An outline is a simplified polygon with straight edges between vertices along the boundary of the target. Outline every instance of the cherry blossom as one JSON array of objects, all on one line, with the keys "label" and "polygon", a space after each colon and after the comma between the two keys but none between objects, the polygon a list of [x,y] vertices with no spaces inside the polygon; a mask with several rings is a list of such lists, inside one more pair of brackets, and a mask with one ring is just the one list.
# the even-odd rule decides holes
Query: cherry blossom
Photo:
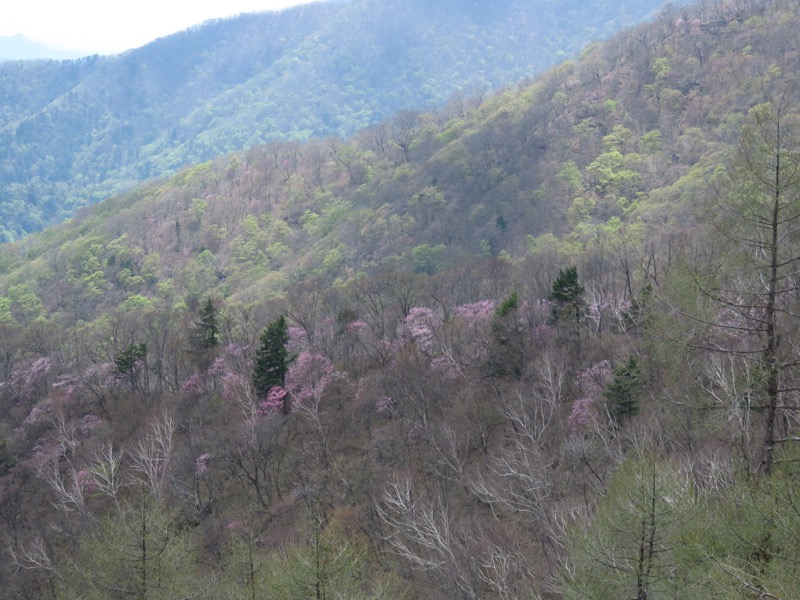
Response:
[{"label": "cherry blossom", "polygon": [[283,409],[288,392],[287,390],[280,386],[273,386],[268,393],[266,398],[259,404],[257,412],[258,416],[273,416]]},{"label": "cherry blossom", "polygon": [[204,453],[197,458],[195,462],[196,466],[195,471],[195,477],[202,477],[206,472],[208,468],[209,463],[211,456],[209,453]]}]

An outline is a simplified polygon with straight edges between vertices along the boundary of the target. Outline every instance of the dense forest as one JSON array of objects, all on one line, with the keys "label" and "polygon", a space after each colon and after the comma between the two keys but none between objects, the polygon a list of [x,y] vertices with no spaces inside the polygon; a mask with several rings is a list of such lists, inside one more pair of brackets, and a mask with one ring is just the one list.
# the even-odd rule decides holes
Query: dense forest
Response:
[{"label": "dense forest", "polygon": [[76,208],[107,198],[144,180],[175,172],[182,167],[273,140],[306,140],[311,137],[348,136],[403,109],[430,109],[456,93],[468,103],[480,103],[487,91],[534,74],[579,51],[583,45],[639,21],[661,5],[661,0],[632,0],[593,3],[508,0],[490,2],[351,0],[308,4],[279,12],[246,15],[207,23],[116,56],[94,56],[72,61],[14,61],[0,65],[0,241],[11,241],[71,215]]},{"label": "dense forest", "polygon": [[280,140],[201,163],[79,211],[74,219],[0,248],[0,507],[4,592],[9,598],[230,598],[496,599],[800,598],[798,352],[800,229],[800,1],[740,0],[664,8],[657,19],[585,48],[580,57],[473,102],[460,95],[430,111],[402,110],[346,139]]}]

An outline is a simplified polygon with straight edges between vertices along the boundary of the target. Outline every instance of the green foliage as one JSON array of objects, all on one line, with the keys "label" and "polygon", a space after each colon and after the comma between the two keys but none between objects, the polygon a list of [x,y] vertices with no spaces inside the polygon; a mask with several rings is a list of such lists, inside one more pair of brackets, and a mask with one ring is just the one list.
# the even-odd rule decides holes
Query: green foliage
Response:
[{"label": "green foliage", "polygon": [[637,172],[626,168],[626,159],[618,150],[614,149],[600,154],[592,163],[587,166],[587,171],[593,174],[596,180],[596,190],[601,195],[624,192],[637,184],[640,176]]},{"label": "green foliage", "polygon": [[149,298],[136,294],[132,294],[125,299],[120,305],[120,312],[130,312],[143,309],[152,306],[152,302]]},{"label": "green foliage", "polygon": [[580,192],[583,188],[583,184],[579,168],[577,166],[573,161],[568,161],[562,168],[558,174],[558,178],[566,183],[572,192]]},{"label": "green foliage", "polygon": [[517,292],[513,292],[503,300],[495,309],[495,316],[501,319],[506,318],[509,314],[518,309],[519,303],[519,298]]},{"label": "green foliage", "polygon": [[147,343],[133,343],[129,345],[115,357],[114,361],[116,366],[116,372],[121,375],[131,375],[147,357]]},{"label": "green foliage", "polygon": [[9,323],[14,322],[14,317],[11,311],[11,307],[12,303],[11,299],[7,297],[0,296],[0,324]]},{"label": "green foliage", "polygon": [[441,267],[442,255],[447,247],[443,244],[439,244],[432,246],[428,244],[422,244],[413,248],[411,255],[415,271],[419,273],[423,273],[431,275]]},{"label": "green foliage", "polygon": [[273,600],[293,598],[318,598],[327,599],[346,598],[356,600],[388,600],[399,597],[396,588],[383,577],[376,577],[370,570],[366,546],[360,539],[346,536],[332,525],[310,532],[300,542],[288,544],[280,550],[265,551],[243,525],[231,532],[228,551],[229,568],[222,587],[226,598],[239,599],[263,598]]},{"label": "green foliage", "polygon": [[623,153],[632,135],[632,131],[626,127],[618,124],[614,126],[612,132],[602,138],[603,147],[608,152],[615,150]]},{"label": "green foliage", "polygon": [[[799,482],[797,470],[793,467],[778,469],[772,478],[764,480],[742,477],[728,490],[725,498],[712,514],[707,516],[706,539],[698,538],[696,552],[706,554],[707,574],[698,571],[697,577],[719,595],[733,597],[741,587],[758,590],[767,597],[792,598],[800,594],[800,562],[800,547],[796,533],[800,523],[797,511],[796,489]],[[797,454],[790,451],[789,456]]]},{"label": "green foliage", "polygon": [[[77,208],[111,196],[135,182],[167,175],[188,164],[199,163],[174,180],[178,186],[193,178],[213,185],[211,158],[272,141],[346,136],[410,106],[442,105],[457,89],[465,90],[461,114],[473,109],[483,98],[468,91],[486,86],[496,88],[538,72],[582,48],[588,42],[644,18],[659,5],[655,0],[572,7],[567,8],[538,0],[527,0],[520,6],[501,3],[445,11],[436,4],[413,3],[403,8],[389,2],[361,0],[351,3],[324,3],[209,22],[118,56],[90,57],[76,61],[0,62],[0,93],[5,107],[0,131],[6,175],[0,178],[0,237],[15,239],[68,216]],[[337,155],[350,187],[365,185],[374,175],[369,153],[355,146],[344,146]],[[407,160],[418,146],[412,130],[397,127],[382,146],[384,153]],[[452,143],[462,132],[461,117],[437,134],[439,143]],[[205,219],[205,198],[198,189],[196,223]],[[274,164],[288,181],[294,174],[291,162]],[[537,14],[536,21],[519,14]]]},{"label": "green foliage", "polygon": [[682,534],[695,508],[687,475],[668,464],[659,463],[652,452],[637,453],[626,460],[614,476],[590,523],[586,528],[572,531],[569,537],[570,570],[565,573],[565,599],[593,598],[600,600],[626,598],[693,597],[682,572],[676,569],[676,556],[680,551]]},{"label": "green foliage", "polygon": [[637,146],[641,153],[648,155],[652,155],[661,150],[662,142],[662,133],[658,130],[652,130],[643,135],[637,144]]},{"label": "green foliage", "polygon": [[[799,24],[778,2],[763,12],[763,38],[726,15],[726,4],[701,27],[675,15],[586,50],[584,59],[488,98],[469,99],[417,116],[403,146],[370,129],[355,140],[272,144],[202,165],[85,211],[73,221],[0,250],[0,399],[6,408],[0,431],[18,460],[3,480],[3,510],[27,526],[15,529],[8,555],[23,561],[41,546],[58,574],[6,561],[0,567],[5,593],[11,597],[103,597],[98,587],[135,565],[136,554],[120,569],[111,542],[131,537],[103,519],[138,507],[127,484],[117,503],[79,476],[107,440],[141,476],[142,422],[167,406],[179,412],[181,427],[164,481],[164,530],[189,552],[162,565],[162,574],[181,563],[186,574],[216,573],[220,583],[206,597],[237,598],[377,595],[384,572],[407,580],[409,598],[636,598],[798,597],[796,432],[792,391],[781,392],[772,476],[752,472],[766,439],[762,384],[770,373],[757,360],[767,338],[763,311],[744,310],[769,292],[753,261],[769,255],[761,235],[741,253],[728,252],[754,220],[753,201],[770,196],[744,176],[721,204],[746,216],[717,224],[734,239],[721,240],[696,224],[710,190],[723,189],[725,164],[735,164],[733,148],[749,106],[758,106],[778,64],[792,87],[790,61],[771,47]],[[292,420],[256,418],[263,390],[282,382],[295,394],[320,392],[318,374],[305,373],[300,392],[283,343],[267,343],[262,318],[284,312],[307,333],[297,346],[325,356],[341,376],[318,404],[303,402]],[[796,389],[796,293],[779,293],[781,389]],[[415,307],[427,307],[438,320],[416,323],[421,341],[435,334],[436,344],[398,344],[396,331]],[[330,102],[330,122],[339,129],[368,116],[370,104],[359,101],[340,114]],[[793,286],[797,235],[786,229],[783,283]],[[685,314],[747,324],[750,330],[705,331]],[[697,293],[698,280],[706,290],[742,289],[723,308]],[[217,351],[214,318],[229,344],[213,373],[203,363]],[[670,73],[649,89],[655,52],[669,59]],[[49,467],[55,464],[65,479],[62,489],[40,492]],[[598,191],[598,158],[612,153],[607,189]],[[319,536],[304,527],[304,507],[320,507]],[[337,511],[352,511],[352,522],[336,533],[325,523]],[[254,395],[255,352],[271,379]],[[707,355],[697,347],[723,343],[748,353]],[[79,490],[67,517],[53,515],[53,505]],[[384,271],[416,268],[426,275],[399,282]],[[684,268],[689,256],[712,268],[695,278]],[[238,519],[255,521],[246,541],[236,541]],[[239,127],[226,145],[264,134]],[[161,165],[157,147],[150,150],[155,166],[182,163],[175,151]],[[397,519],[375,524],[376,503]],[[563,564],[565,587],[553,590],[553,573]],[[350,75],[369,78],[370,69],[359,62]],[[639,174],[633,183],[613,179],[625,170]],[[195,597],[202,589],[175,589],[175,597]],[[303,130],[315,128],[313,114],[302,114]],[[211,152],[212,133],[194,141]],[[662,440],[643,452],[648,436]],[[381,552],[385,540],[401,552]],[[502,248],[507,260],[489,260]],[[794,120],[795,95],[786,115]]]},{"label": "green foliage", "polygon": [[42,302],[36,292],[27,283],[9,286],[7,296],[10,302],[10,310],[17,320],[22,323],[27,323],[37,318],[41,315],[43,308]]},{"label": "green foliage", "polygon": [[446,128],[440,133],[436,135],[436,140],[443,144],[449,143],[458,138],[463,132],[465,128],[465,123],[463,119],[452,119],[446,124]]},{"label": "green foliage", "polygon": [[596,209],[597,203],[593,198],[578,197],[573,200],[568,210],[568,214],[571,224],[576,225],[581,223],[590,221]]},{"label": "green foliage", "polygon": [[662,79],[669,75],[671,68],[668,58],[661,57],[654,60],[652,70],[655,75],[657,79]]},{"label": "green foliage", "polygon": [[124,502],[114,511],[105,516],[82,536],[75,555],[72,559],[73,568],[68,571],[64,580],[58,582],[66,597],[93,600],[128,597],[144,600],[171,600],[207,594],[212,588],[212,580],[204,575],[196,561],[196,552],[190,530],[179,527],[164,506],[145,496],[134,502]]}]

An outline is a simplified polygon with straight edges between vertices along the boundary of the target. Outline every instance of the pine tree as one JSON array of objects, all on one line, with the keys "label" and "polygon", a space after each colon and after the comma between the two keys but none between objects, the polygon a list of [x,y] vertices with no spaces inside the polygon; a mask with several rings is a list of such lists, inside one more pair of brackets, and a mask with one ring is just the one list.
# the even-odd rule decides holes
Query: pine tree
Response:
[{"label": "pine tree", "polygon": [[220,334],[216,307],[209,296],[206,302],[201,308],[199,312],[199,322],[196,323],[195,330],[195,337],[200,348],[205,351],[215,348],[219,343],[219,338]]},{"label": "pine tree", "polygon": [[[256,352],[252,377],[252,381],[257,393],[261,397],[266,397],[271,388],[284,385],[285,377],[288,368],[289,360],[287,346],[289,339],[286,318],[282,316],[270,323],[264,330],[260,338],[260,346]],[[284,412],[288,412],[287,407]]]},{"label": "pine tree", "polygon": [[618,425],[626,415],[630,418],[639,413],[640,395],[644,385],[640,368],[635,358],[631,356],[628,361],[621,366],[615,371],[613,381],[608,385],[605,395],[609,403],[609,408],[614,419]]},{"label": "pine tree", "polygon": [[585,288],[579,283],[577,269],[574,265],[565,269],[559,270],[559,273],[552,285],[550,300],[554,303],[553,312],[555,320],[558,321],[572,313],[574,315],[576,323],[580,321],[582,298]]},{"label": "pine tree", "polygon": [[492,344],[489,364],[492,375],[497,377],[512,376],[518,379],[522,376],[522,371],[524,359],[524,347],[518,315],[519,299],[517,292],[513,292],[499,304],[495,310],[492,328]]}]

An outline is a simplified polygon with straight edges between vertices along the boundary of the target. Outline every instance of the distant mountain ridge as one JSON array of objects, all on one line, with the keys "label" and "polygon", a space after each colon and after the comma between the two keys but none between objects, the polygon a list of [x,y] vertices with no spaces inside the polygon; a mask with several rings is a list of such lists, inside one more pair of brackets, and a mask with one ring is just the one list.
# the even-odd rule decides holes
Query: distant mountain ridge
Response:
[{"label": "distant mountain ridge", "polygon": [[276,139],[345,136],[405,108],[427,108],[442,103],[457,90],[486,89],[506,85],[541,71],[595,39],[645,17],[661,5],[661,0],[584,3],[541,0],[505,0],[498,2],[390,2],[386,0],[354,0],[338,3],[313,3],[273,13],[251,14],[206,23],[117,56],[62,62],[0,64],[0,224],[0,240],[12,240],[69,216],[78,207],[106,198],[143,180],[168,174],[182,166]]},{"label": "distant mountain ridge", "polygon": [[33,41],[21,34],[17,34],[12,36],[0,36],[0,62],[18,60],[51,59],[59,60],[76,59],[82,56],[81,52],[54,49],[42,44]]}]

